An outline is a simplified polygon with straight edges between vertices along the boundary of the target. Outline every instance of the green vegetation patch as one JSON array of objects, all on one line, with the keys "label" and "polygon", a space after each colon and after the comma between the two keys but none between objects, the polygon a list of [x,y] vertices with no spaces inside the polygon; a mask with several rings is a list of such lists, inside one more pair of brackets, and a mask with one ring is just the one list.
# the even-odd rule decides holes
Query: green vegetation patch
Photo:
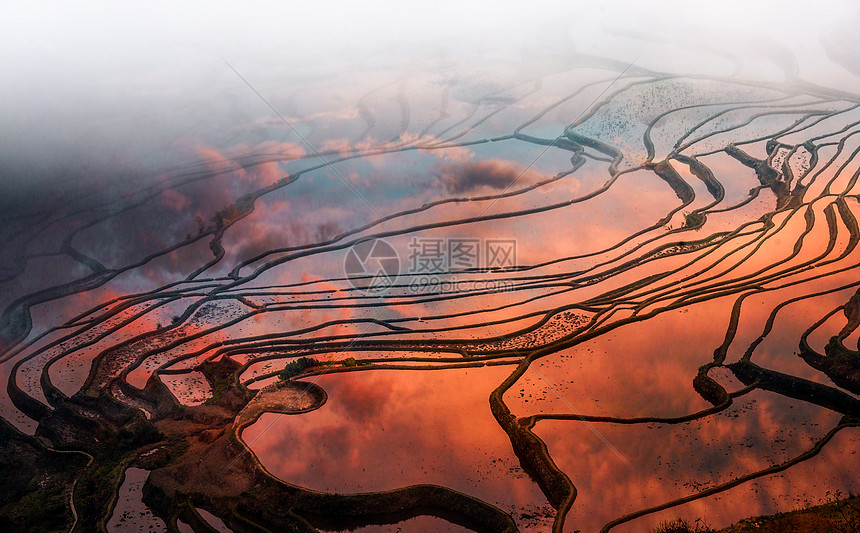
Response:
[{"label": "green vegetation patch", "polygon": [[306,357],[302,357],[287,364],[278,374],[280,380],[285,381],[304,372],[307,369],[312,367],[321,366],[323,363],[315,359]]}]

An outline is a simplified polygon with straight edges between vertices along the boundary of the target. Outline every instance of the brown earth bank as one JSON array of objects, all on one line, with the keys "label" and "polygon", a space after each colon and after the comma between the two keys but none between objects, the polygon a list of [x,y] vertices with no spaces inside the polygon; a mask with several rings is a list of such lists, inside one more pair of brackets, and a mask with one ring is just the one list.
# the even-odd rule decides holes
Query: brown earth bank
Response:
[{"label": "brown earth bank", "polygon": [[815,532],[830,533],[860,533],[860,496],[844,496],[838,493],[828,495],[827,503],[772,515],[748,518],[726,528],[716,530],[709,527],[706,520],[689,521],[681,519],[665,522],[651,531],[655,533],[799,533]]}]

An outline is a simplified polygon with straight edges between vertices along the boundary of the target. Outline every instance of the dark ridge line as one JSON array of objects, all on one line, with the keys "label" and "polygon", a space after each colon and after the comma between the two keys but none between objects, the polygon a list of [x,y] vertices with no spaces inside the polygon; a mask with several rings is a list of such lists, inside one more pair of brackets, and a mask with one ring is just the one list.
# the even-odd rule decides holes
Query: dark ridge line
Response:
[{"label": "dark ridge line", "polygon": [[[814,222],[814,216],[810,205],[805,212],[805,216],[807,223],[805,230],[798,238],[791,254],[784,259],[783,262],[788,262],[800,253],[803,240],[812,231]],[[777,279],[785,274],[801,271],[814,262],[828,255],[835,245],[835,239],[831,239],[825,252],[815,259],[777,272],[770,276],[771,279]],[[744,257],[727,271],[724,275],[741,265],[756,253],[764,243],[766,239],[773,237],[777,233],[773,233],[768,235],[764,235],[759,243]],[[772,267],[766,266],[757,271],[740,278],[734,278],[725,283],[731,283],[742,284],[745,278],[754,278],[762,274]],[[691,288],[686,294],[693,292],[699,292],[716,285],[712,284],[693,290],[693,285],[687,285]],[[791,217],[789,215],[776,230],[777,232],[786,226]],[[697,282],[699,284],[719,278],[716,275]],[[664,298],[656,295],[650,298],[646,303],[660,300]],[[749,282],[758,284],[764,282],[760,280],[756,282],[751,281]],[[664,286],[663,290],[664,294],[668,294]],[[681,293],[681,297],[685,297],[685,293]],[[657,291],[661,289],[654,289],[651,292]],[[744,247],[749,245],[752,243],[747,243]],[[736,249],[730,253],[740,250]],[[692,276],[700,275],[697,273]],[[795,209],[792,214],[797,211]]]},{"label": "dark ridge line", "polygon": [[[565,127],[565,133],[566,135],[576,127],[586,122],[600,111],[601,108],[608,104],[616,97],[620,94],[627,91],[632,88],[641,85],[648,85],[658,83],[662,81],[678,79],[681,76],[668,75],[664,75],[658,77],[632,82],[623,87],[616,90],[606,95],[601,101],[591,105],[588,112],[582,114],[572,123]],[[626,77],[636,77],[632,73]]]},{"label": "dark ridge line", "polygon": [[648,423],[669,424],[678,424],[695,420],[723,411],[732,405],[732,399],[746,394],[756,389],[758,385],[754,383],[739,390],[728,394],[729,399],[718,405],[689,414],[672,417],[621,417],[558,413],[538,414],[520,418],[520,424],[532,430],[536,423],[545,420],[562,420],[629,425]]},{"label": "dark ridge line", "polygon": [[[860,104],[856,104],[845,109],[833,112],[822,117],[808,125],[773,137],[776,140],[789,135],[794,135],[805,130],[816,126],[826,120],[855,110],[860,108]],[[810,144],[814,141],[825,137],[835,135],[833,134],[829,134],[810,138],[805,141]],[[860,121],[856,121],[843,129],[846,130],[854,125],[857,125]],[[737,144],[746,144],[751,141],[745,141]]]},{"label": "dark ridge line", "polygon": [[535,93],[540,90],[542,83],[540,79],[538,79],[533,90],[521,96],[512,102],[508,103],[489,113],[466,129],[455,135],[444,140],[445,143],[449,143],[458,139],[466,135],[485,122],[511,105]]},{"label": "dark ridge line", "polygon": [[[691,109],[725,105],[750,104],[742,108],[757,107],[753,104],[761,104],[774,102],[795,97],[797,95],[789,95],[784,97],[750,102],[744,101],[738,101],[698,104],[693,104],[671,109],[659,115],[650,122],[643,135],[643,143],[646,149],[646,162],[651,162],[655,156],[655,147],[651,138],[651,132],[660,120],[674,113]],[[689,130],[679,141],[679,142],[691,134],[693,130]],[[666,158],[678,158],[670,153]],[[703,123],[699,123],[698,126],[703,125]],[[678,143],[673,147],[677,148]]]},{"label": "dark ridge line", "polygon": [[[331,360],[326,362],[325,368],[311,372],[314,367],[289,379],[302,379],[308,377],[326,375],[330,373],[363,370],[385,370],[392,369],[392,365],[400,369],[445,369],[470,367],[509,365],[517,364],[521,362],[513,356],[498,354],[500,355],[474,356],[466,360],[462,358],[440,358],[414,357],[392,358],[361,358],[361,365],[353,367],[339,366],[334,365],[342,364],[343,360]],[[245,386],[272,378],[279,375],[282,371],[278,370],[257,375],[240,382]],[[329,351],[320,349],[295,353],[294,357],[323,354],[342,351],[338,350]],[[194,369],[178,369],[174,370],[160,370],[158,375],[179,375],[194,372]],[[406,362],[427,363],[423,365],[397,365]],[[349,353],[361,350],[350,349]],[[428,349],[412,351],[431,351]],[[505,360],[515,358],[511,361]]]},{"label": "dark ridge line", "polygon": [[[824,111],[819,112],[799,111],[766,112],[755,115],[737,127],[733,127],[722,130],[718,130],[696,139],[678,149],[679,152],[690,148],[697,143],[714,136],[725,134],[750,125],[757,119],[774,115],[788,115],[805,113],[805,116],[798,119],[790,126],[776,132],[768,133],[757,138],[742,142],[742,144],[747,144],[764,141],[780,135],[791,130],[805,121],[814,116],[826,115],[829,113]],[[698,153],[694,155],[701,156],[710,155],[724,150],[724,148]]]},{"label": "dark ridge line", "polygon": [[612,82],[614,78],[608,78],[587,84],[586,84],[573,93],[558,100],[521,125],[514,129],[514,136],[520,134],[521,130],[529,126],[538,121],[548,113],[564,103],[574,98],[591,86],[601,85],[607,82]]},{"label": "dark ridge line", "polygon": [[[780,91],[785,96],[753,102],[731,102],[723,104],[712,104],[715,105],[722,105],[735,106],[724,109],[712,114],[694,125],[689,129],[677,140],[673,146],[673,150],[670,154],[671,157],[677,152],[684,150],[681,147],[683,142],[702,127],[720,117],[726,114],[741,110],[759,108],[770,108],[770,105],[758,105],[793,99],[801,95],[797,93],[787,93]],[[791,108],[798,107],[805,104],[800,103],[796,104],[786,104],[778,107]],[[696,143],[694,141],[684,146],[689,146]],[[741,126],[729,128],[732,129],[740,129]]]},{"label": "dark ridge line", "polygon": [[381,232],[345,243],[339,244],[301,253],[297,253],[273,260],[259,267],[251,274],[219,290],[227,290],[253,280],[266,271],[274,267],[299,258],[320,253],[344,249],[357,243],[377,238],[383,238],[402,234],[443,227],[449,227],[472,223],[511,218],[553,210],[580,203],[594,197],[603,192],[622,174],[627,171],[620,171],[602,187],[591,193],[574,199],[545,206],[510,212],[478,216],[464,219],[458,219],[442,222],[421,224],[400,230],[393,230]]},{"label": "dark ridge line", "polygon": [[[179,243],[173,248],[166,250],[161,254],[156,253],[143,259],[142,263],[130,265],[111,272],[122,272],[145,264],[149,260],[194,242],[206,236],[210,231],[202,232],[192,239],[187,239]],[[288,184],[296,180],[301,173],[309,171],[314,169],[305,169],[292,179],[284,179],[270,186],[245,196],[254,198],[251,202],[250,210],[253,211],[253,201],[264,194]],[[215,258],[214,260],[191,275],[190,278],[192,279],[210,267],[218,263],[223,255],[223,248],[220,247],[220,239],[216,231],[216,235],[211,244]],[[158,185],[149,188],[156,190],[151,196],[142,200],[137,204],[125,206],[120,212],[134,208],[147,202],[156,195],[159,194],[168,188],[175,188],[188,183],[194,180],[188,180],[180,184],[168,186],[164,186],[160,190]],[[111,213],[102,218],[92,222],[84,227],[76,229],[68,238],[69,243],[74,235],[87,228],[95,225],[106,219],[116,215],[116,213]],[[219,172],[210,172],[199,179],[210,178],[226,172],[231,172],[235,170],[235,165],[230,168]],[[247,216],[249,212],[240,217]],[[347,159],[348,158],[342,158],[338,161]],[[361,157],[366,155],[362,153]],[[222,230],[221,235],[224,235]]]},{"label": "dark ridge line", "polygon": [[[250,350],[285,345],[298,345],[325,342],[341,339],[352,338],[350,334],[317,338],[290,340],[284,338],[288,335],[281,333],[272,333],[237,339],[232,339],[211,344],[200,350],[188,354],[186,358],[198,357],[207,351],[227,345],[241,344]],[[534,332],[554,316],[565,311],[579,310],[579,305],[571,304],[544,311],[540,310],[509,318],[492,321],[489,325],[497,325],[512,322],[516,322],[538,316],[546,317],[533,325],[503,337],[511,339]],[[420,330],[407,330],[411,333],[418,334],[447,332],[483,326],[464,325]],[[517,303],[507,304],[493,310],[471,311],[439,316],[442,319],[500,310],[521,305],[518,301]],[[454,345],[465,345],[474,344],[474,339],[452,339],[445,341]],[[426,342],[421,340],[412,341],[405,339],[395,341],[397,346],[409,345],[417,346]],[[399,319],[388,319],[386,323],[409,322],[418,320],[412,317],[406,317]],[[547,295],[538,295],[526,301],[532,301],[561,294],[568,291],[563,291]],[[377,337],[387,335],[393,335],[396,331],[376,332],[367,335]],[[319,329],[319,327],[309,327],[292,333],[298,335]],[[257,343],[252,341],[266,341],[273,340],[267,343]],[[215,355],[221,355],[220,349]],[[374,341],[382,344],[384,341]]]},{"label": "dark ridge line", "polygon": [[[476,123],[468,130],[454,137],[440,141],[440,143],[448,143],[464,135],[502,109],[540,90],[542,79],[539,77],[528,81],[514,85],[514,86],[493,91],[485,95],[472,104],[472,109],[464,118],[438,133],[434,136],[437,138],[441,137],[453,129],[465,123],[473,117],[484,101],[497,94],[518,88],[531,82],[535,82],[536,86],[532,91],[508,103],[498,110],[493,112]],[[448,101],[446,95],[446,106]]]},{"label": "dark ridge line", "polygon": [[[732,311],[730,321],[723,344],[714,352],[714,362],[720,364],[724,363],[728,348],[732,341],[737,330],[741,306],[745,298],[750,295],[773,290],[780,290],[784,288],[808,282],[810,280],[797,280],[781,286],[770,288],[761,288],[756,292],[742,294],[735,302]],[[835,289],[817,292],[793,299],[786,300],[783,304],[788,305],[796,300],[800,301],[808,297],[812,298],[859,285],[860,281],[838,287]],[[855,264],[826,274],[816,276],[811,279],[820,279],[855,269]],[[773,312],[774,318],[776,313],[782,307],[782,304]]]},{"label": "dark ridge line", "polygon": [[[171,364],[187,359],[195,358],[215,349],[240,344],[239,353],[230,348],[218,350],[209,358],[215,358],[223,354],[242,353],[247,350],[252,353],[278,346],[291,346],[320,345],[325,342],[325,352],[341,350],[344,346],[353,348],[384,349],[389,348],[393,351],[403,351],[403,347],[407,346],[414,351],[432,341],[418,339],[414,340],[400,339],[389,342],[382,340],[360,341],[355,337],[377,337],[387,335],[395,335],[397,331],[364,333],[357,336],[353,334],[333,335],[319,338],[288,340],[283,338],[283,333],[268,334],[240,339],[233,339],[212,343],[199,350],[174,359]],[[534,332],[544,325],[555,315],[561,312],[576,309],[576,305],[567,305],[548,311],[536,311],[520,316],[492,321],[487,325],[498,325],[539,316],[544,317],[534,324],[508,334],[496,337],[499,341],[512,340]],[[461,350],[464,357],[486,352],[482,350],[466,350],[470,346],[485,344],[474,339],[461,338],[437,341],[434,350],[450,348]],[[417,331],[413,333],[437,333],[469,329],[480,326],[466,325]],[[269,357],[263,356],[248,362],[246,366],[265,360],[283,358],[279,355]],[[167,346],[148,352],[149,356],[178,347],[180,343],[175,346]],[[336,343],[339,339],[354,339],[350,342]],[[272,342],[256,343],[248,341],[266,341],[276,339]],[[317,327],[304,328],[311,331],[321,328]],[[300,334],[305,331],[300,331],[293,334]]]},{"label": "dark ridge line", "polygon": [[[849,241],[844,251],[835,259],[830,256],[836,245],[836,238],[839,230],[832,200],[823,209],[830,236],[826,250],[810,260],[803,261],[795,265],[790,264],[802,253],[805,239],[812,231],[815,226],[815,202],[819,200],[823,203],[827,201],[830,194],[831,186],[839,179],[844,178],[843,174],[848,164],[854,161],[857,151],[855,151],[839,168],[822,193],[808,203],[803,203],[803,195],[805,191],[798,188],[795,189],[797,196],[792,196],[791,201],[795,202],[790,210],[781,209],[778,205],[776,211],[772,212],[760,221],[747,223],[741,227],[747,227],[762,224],[757,230],[744,233],[739,230],[722,234],[715,234],[695,242],[702,242],[701,248],[682,252],[671,249],[670,243],[657,246],[638,257],[633,257],[635,252],[648,246],[652,246],[660,240],[666,240],[665,235],[657,236],[649,239],[628,251],[619,252],[614,259],[609,259],[599,265],[603,267],[630,258],[627,262],[630,266],[625,269],[619,269],[622,265],[612,268],[607,268],[602,277],[598,274],[586,275],[590,272],[596,272],[599,267],[594,267],[582,272],[529,276],[525,277],[517,276],[510,278],[520,283],[516,290],[523,291],[546,291],[560,286],[563,290],[549,294],[539,294],[530,298],[509,304],[511,308],[522,306],[527,302],[534,301],[544,298],[552,298],[575,290],[587,282],[599,283],[606,280],[610,280],[628,271],[632,271],[645,264],[667,257],[679,257],[684,254],[705,251],[701,253],[697,253],[695,258],[684,266],[674,270],[671,274],[650,276],[641,280],[617,289],[606,291],[602,294],[587,300],[566,306],[557,307],[553,310],[541,310],[511,318],[495,321],[494,324],[511,323],[523,320],[525,316],[542,316],[543,318],[534,324],[528,325],[512,333],[504,335],[474,339],[459,339],[449,340],[434,338],[413,340],[416,344],[412,350],[404,350],[403,348],[408,345],[402,340],[394,340],[388,341],[378,338],[387,335],[400,336],[398,335],[427,334],[428,330],[415,330],[392,325],[396,323],[413,322],[419,319],[413,316],[398,317],[388,321],[377,320],[376,324],[389,330],[356,335],[352,334],[322,337],[321,341],[316,339],[285,339],[284,336],[301,335],[303,333],[289,332],[285,335],[277,334],[279,342],[286,346],[295,346],[299,348],[271,357],[281,359],[288,355],[295,356],[299,353],[310,353],[307,349],[316,349],[323,353],[329,353],[337,350],[337,345],[344,346],[344,352],[351,353],[376,349],[371,347],[384,345],[401,347],[400,351],[414,351],[439,352],[454,346],[454,342],[462,342],[463,359],[451,362],[451,367],[460,368],[468,364],[474,364],[478,366],[491,365],[504,365],[517,364],[517,369],[506,381],[513,379],[513,384],[519,379],[513,377],[519,372],[520,377],[528,368],[531,362],[538,359],[552,354],[566,347],[573,346],[590,338],[594,338],[623,325],[648,319],[661,313],[728,295],[734,295],[741,294],[737,298],[733,307],[733,314],[736,307],[739,316],[742,301],[749,294],[759,294],[765,291],[781,289],[818,279],[825,279],[855,267],[854,265],[822,274],[811,276],[801,279],[801,275],[811,268],[836,263],[849,256],[856,246],[858,239],[857,222],[843,198],[856,184],[858,173],[851,176],[842,194],[836,196],[835,204],[849,233]],[[179,292],[172,296],[170,292],[164,291],[164,287],[149,292],[149,299],[168,298],[173,297],[178,298],[199,297],[200,299],[187,307],[181,321],[173,327],[145,333],[128,340],[126,344],[122,343],[111,346],[106,352],[110,350],[120,350],[123,346],[134,347],[132,353],[135,357],[130,366],[128,362],[124,363],[119,376],[110,376],[106,374],[99,374],[94,360],[93,368],[87,378],[87,383],[96,379],[107,379],[108,384],[105,389],[99,392],[106,398],[113,394],[125,394],[129,396],[129,400],[148,402],[147,405],[156,405],[151,402],[151,395],[155,393],[151,390],[136,390],[124,381],[130,371],[138,367],[147,359],[182,345],[187,340],[178,339],[152,350],[148,349],[143,341],[149,338],[155,339],[163,337],[169,341],[171,333],[181,332],[186,322],[205,305],[220,303],[219,300],[235,300],[239,306],[244,306],[251,310],[215,328],[206,329],[206,335],[216,333],[251,317],[271,312],[277,312],[289,309],[323,309],[332,308],[330,304],[311,305],[317,302],[326,302],[322,299],[300,302],[296,305],[289,302],[259,306],[247,298],[254,289],[237,292],[242,285],[250,284],[256,277],[256,271],[255,275],[240,279],[231,279],[219,278],[207,288],[207,292],[188,292],[196,289],[194,288]],[[527,428],[519,430],[508,425],[517,422],[504,403],[501,394],[497,398],[497,403],[494,403],[494,396],[491,394],[490,401],[494,416],[508,435],[523,465],[532,477],[538,481],[543,492],[554,502],[553,506],[559,511],[554,523],[554,531],[561,530],[567,512],[572,504],[576,494],[576,489],[567,477],[554,463],[546,448],[545,444]],[[693,201],[694,197],[688,194],[693,188],[672,168],[669,160],[664,160],[655,164],[640,166],[633,169],[618,170],[618,166],[623,158],[622,152],[607,144],[595,139],[591,139],[580,136],[570,131],[571,126],[565,129],[565,135],[560,142],[575,153],[574,157],[589,157],[582,146],[586,146],[609,156],[612,160],[609,169],[610,179],[605,186],[605,191],[620,176],[626,173],[644,169],[657,170],[669,177],[659,176],[666,180],[682,201]],[[851,397],[843,393],[834,395],[834,389],[811,382],[799,381],[795,378],[759,368],[745,360],[730,365],[733,372],[737,369],[737,373],[753,379],[753,383],[749,387],[757,387],[760,379],[764,387],[782,393],[786,386],[801,396],[804,401],[810,401],[808,397],[824,397],[826,401],[834,401],[838,404],[847,405],[846,409],[856,417],[857,412],[856,399],[853,403],[844,399]],[[768,264],[751,274],[739,275],[729,279],[730,283],[721,286],[714,283],[707,283],[716,279],[720,276],[728,277],[741,268],[744,259],[754,256],[765,244],[781,235],[788,226],[789,222],[797,222],[795,215],[801,212],[802,209],[806,223],[806,229],[796,238],[792,253],[780,262],[786,266],[780,270],[778,264]],[[588,318],[586,325],[579,327],[557,339],[547,342],[548,337],[543,337],[544,343],[522,348],[515,346],[504,347],[503,339],[514,340],[519,336],[525,337],[532,333],[536,333],[554,317],[559,313],[558,309],[574,309],[594,311],[594,316]],[[70,327],[82,326],[80,331],[68,337],[73,339],[85,331],[97,331],[100,318],[103,322],[105,316],[109,317],[116,316],[121,312],[120,307],[124,305],[124,309],[128,309],[135,305],[148,300],[144,298],[138,301],[128,299],[116,298],[115,309],[109,309],[104,312],[100,311],[105,308],[104,304],[94,308],[90,311],[66,323]],[[234,205],[238,206],[243,201],[251,203],[246,209],[238,209],[240,216],[227,222],[220,227],[216,226],[212,231],[213,238],[210,244],[215,258],[202,267],[204,269],[192,274],[192,278],[218,263],[224,255],[224,250],[220,243],[220,239],[228,228],[252,212],[256,198],[267,193],[259,190],[239,198]],[[318,372],[334,372],[379,369],[388,365],[398,369],[420,369],[420,365],[410,366],[398,365],[397,362],[403,362],[413,358],[391,358],[382,360],[373,368],[333,368],[328,367]],[[433,296],[436,300],[423,300],[418,297],[410,301],[401,297],[401,301],[407,301],[406,305],[422,305],[430,301],[451,300],[458,298],[469,298],[475,296],[480,296],[488,293],[466,293],[461,290],[454,293],[440,292]],[[847,112],[844,110],[832,112],[814,122],[798,128],[802,124],[818,114],[825,113],[811,113],[785,130],[797,133],[836,115]],[[729,259],[736,254],[742,257],[744,249],[751,249],[747,255],[743,257],[739,263],[730,264],[726,270],[721,274],[692,281],[698,277],[703,276],[705,272],[711,269],[717,270],[717,265],[723,262],[732,263],[733,259]],[[229,339],[234,342],[231,347],[219,351],[227,357],[249,350],[248,338]],[[694,271],[682,278],[688,285],[674,288],[674,290],[668,289],[668,285],[659,285],[659,281],[681,273],[685,274],[688,267]],[[810,184],[836,161],[842,156],[844,146],[853,133],[839,140],[836,154],[826,165],[812,176]],[[702,178],[702,175],[707,177],[710,170],[704,165],[696,168],[702,172],[701,176],[695,172],[692,165],[688,163],[691,172],[704,182],[710,193],[716,190],[717,185],[722,186],[718,180],[711,174],[713,190],[708,186],[709,182]],[[793,149],[789,147],[789,154],[785,158],[783,164],[783,174],[786,179],[786,183],[790,183],[792,177],[790,167],[787,166],[790,157],[801,145],[795,145]],[[49,388],[50,384],[46,377],[48,364],[42,368],[40,384],[47,397],[53,397],[53,393]],[[712,254],[719,256],[724,251],[725,255],[719,257],[717,262],[697,272],[695,267],[699,266],[700,262],[705,262],[702,258]],[[764,169],[763,165],[772,166],[776,152],[771,149],[769,141],[768,158],[764,161],[756,160],[755,164]],[[814,147],[809,151],[813,160],[808,171],[798,180],[798,184],[806,175],[810,174],[817,164],[817,153],[818,147]],[[311,250],[315,253],[323,253],[331,251],[318,243],[306,245],[306,250]],[[452,326],[448,328],[438,328],[434,331],[452,331],[456,329],[469,329],[483,326],[475,325],[468,325],[464,326]],[[427,358],[428,362],[444,364],[430,364],[426,366],[436,369],[443,367],[447,363],[441,358],[435,359]],[[608,254],[636,237],[627,237],[629,238],[602,252],[597,252],[593,254],[602,253]],[[362,296],[344,297],[340,297],[333,299],[337,301],[348,300],[354,300],[358,302],[371,300]],[[367,323],[369,319],[363,318],[353,318],[337,322],[352,324]],[[44,352],[44,346],[16,363],[16,368],[26,360]],[[771,327],[775,318],[777,311],[791,300],[782,302],[772,313],[768,323]],[[773,217],[778,214],[786,214],[785,218],[778,227],[773,222]],[[595,108],[591,110],[590,116],[594,116],[602,106],[606,105],[613,100],[609,98]],[[547,141],[536,138],[522,138],[527,142],[546,145]],[[259,358],[247,362],[236,368],[247,368],[263,360]],[[265,270],[280,265],[277,260],[258,267]],[[756,115],[745,124],[734,127],[727,131],[739,131],[760,115]],[[721,199],[717,199],[715,195],[715,202],[706,208],[696,209],[696,213],[704,213],[707,209],[720,203]],[[349,308],[370,308],[373,304],[356,303]],[[655,306],[661,303],[667,303],[664,307],[654,309],[638,314],[649,306]],[[455,313],[455,315],[462,316],[480,314],[483,310],[477,310],[464,313]],[[239,374],[237,369],[234,373],[232,380],[237,388],[241,388],[241,383],[237,383]],[[158,377],[159,369],[154,369],[152,383],[156,384],[160,381]],[[423,149],[416,145],[411,147],[400,147],[391,151],[404,151],[408,149]],[[349,343],[335,343],[330,341],[337,338],[352,339]],[[631,83],[625,90],[638,83],[655,83],[660,80],[652,80]],[[69,402],[73,400],[58,396],[54,399],[60,403]],[[787,278],[793,278],[792,280],[777,287],[771,286]],[[447,224],[459,223],[468,224],[478,220],[467,220],[463,222],[453,221],[446,221]],[[194,369],[175,369],[170,373],[186,373]],[[177,364],[181,359],[173,357],[164,364]],[[736,242],[747,236],[755,236],[750,242]],[[538,120],[555,107],[550,107],[532,121]],[[478,122],[459,135],[463,136],[481,123]],[[503,361],[502,359],[512,357],[522,358],[522,361]],[[312,331],[319,330],[327,326],[324,324],[310,327]],[[139,316],[143,316],[154,309],[148,308],[140,311]],[[21,354],[23,349],[16,346],[12,347],[16,354]],[[487,360],[478,362],[475,355],[468,359],[470,354],[483,354],[476,356]],[[311,171],[311,169],[304,169],[294,176],[296,180],[302,173]],[[355,157],[362,157],[373,154],[369,151],[362,154],[356,154]],[[95,313],[102,313],[101,316],[94,316],[83,322],[81,321]],[[657,229],[653,227],[642,231],[640,235],[644,235],[649,231]],[[71,352],[81,349],[81,345],[74,345]],[[678,212],[680,207],[670,212],[668,218]],[[396,302],[392,299],[382,300],[383,304]],[[266,345],[270,350],[277,343],[267,343]],[[628,311],[634,312],[631,316],[620,315]],[[509,217],[524,216],[519,213],[512,213]],[[547,212],[551,206],[547,206],[539,212]],[[307,283],[310,284],[321,283],[322,279]],[[833,289],[826,291],[822,291],[822,294],[831,294]],[[744,141],[737,144],[747,144],[756,141]],[[315,291],[319,294],[332,294],[324,291]],[[52,331],[60,332],[62,328],[52,328]],[[230,169],[220,169],[219,172],[230,172]],[[694,388],[701,394],[694,379]],[[666,250],[666,256],[656,255]],[[481,345],[485,348],[497,347],[494,349],[482,350]],[[315,342],[321,342],[320,346],[314,348]],[[481,107],[477,106],[473,111],[472,115]],[[563,322],[558,327],[563,329],[565,325]],[[404,232],[412,231],[412,228],[406,228]],[[679,162],[683,162],[680,156],[676,158]],[[724,268],[727,264],[722,264],[719,268]],[[530,341],[538,341],[537,336]],[[558,176],[553,179],[560,179],[564,176]],[[113,212],[108,218],[117,215]],[[208,176],[218,175],[210,172]],[[531,340],[527,338],[523,338],[524,342]],[[798,301],[809,296],[795,299]],[[694,157],[688,161],[697,161]],[[766,325],[766,334],[770,332]],[[207,351],[203,351],[198,355],[203,355]],[[154,412],[153,416],[162,416]],[[576,167],[568,173],[575,172]],[[15,382],[13,373],[11,381]],[[492,141],[483,140],[478,142],[488,142]],[[27,345],[32,346],[35,340]],[[746,201],[738,205],[745,205]],[[711,368],[713,364],[705,366]],[[79,397],[73,401],[80,401]],[[715,404],[716,408],[722,404]],[[501,110],[497,110],[492,113],[497,113]],[[516,137],[516,134],[507,138]],[[526,123],[522,128],[531,123]],[[292,259],[288,258],[283,263]],[[775,112],[772,114],[784,114]],[[492,114],[482,120],[486,120]],[[759,188],[754,194],[758,194]],[[303,348],[306,352],[300,352]],[[842,392],[836,390],[836,394]],[[40,416],[46,416],[42,412]],[[222,355],[217,353],[213,356]],[[347,291],[353,292],[351,288]],[[497,388],[494,394],[500,389]],[[183,340],[175,345],[179,340]],[[98,360],[100,365],[102,360]],[[701,374],[701,369],[697,379]],[[508,385],[507,390],[512,385]],[[129,320],[133,321],[137,318]],[[799,388],[800,392],[796,392]],[[130,405],[134,405],[133,401]]]},{"label": "dark ridge line", "polygon": [[[495,409],[498,408],[500,415],[496,418],[504,417],[506,412],[511,417],[510,413],[505,406],[501,397],[517,380],[525,371],[530,362],[546,355],[553,353],[558,350],[576,344],[605,333],[622,325],[636,321],[640,321],[670,309],[680,307],[680,304],[670,304],[666,308],[653,311],[647,314],[620,320],[616,323],[605,326],[600,330],[593,330],[586,333],[578,338],[563,338],[555,342],[548,346],[536,349],[532,351],[528,354],[526,359],[521,365],[522,371],[515,372],[511,377],[517,376],[512,381],[510,378],[496,389],[491,397],[491,407]],[[516,436],[510,435],[519,429],[509,429],[503,422],[503,420],[498,420],[509,435],[516,450],[518,441]],[[548,461],[554,468],[554,464],[544,451],[545,457],[531,457],[528,461],[536,461],[539,465],[543,461]],[[532,438],[536,439],[539,444],[532,444],[531,446],[537,446],[537,450],[529,453],[536,453],[540,456],[541,445],[545,451],[545,446],[542,441],[529,432]],[[700,301],[705,301],[718,296],[713,295],[708,296],[700,296],[688,302],[687,306]],[[571,488],[566,489],[555,487],[562,492],[556,497],[559,498],[569,498]],[[549,483],[548,479],[553,479],[556,474],[552,474],[552,467],[546,467],[550,468],[550,472],[545,474],[550,477],[542,482]],[[558,517],[555,525],[559,531],[560,529]],[[568,494],[568,496],[563,497],[562,494]],[[498,406],[492,402],[498,402]],[[518,431],[526,431],[521,428]],[[524,462],[523,457],[518,454]],[[572,505],[572,499],[569,504]]]},{"label": "dark ridge line", "polygon": [[[749,144],[780,136],[789,132],[802,131],[817,123],[792,131],[797,126],[806,120],[814,116],[823,116],[822,120],[850,111],[852,107],[842,110],[824,111],[807,109],[792,110],[792,108],[799,108],[803,106],[827,104],[842,101],[841,99],[831,98],[808,103],[788,104],[777,106],[761,106],[757,105],[741,106],[724,110],[713,115],[697,124],[675,144],[673,154],[683,151],[708,138],[744,128],[759,118],[774,115],[806,114],[793,124],[775,133],[770,133],[748,140],[739,142],[736,144]],[[783,111],[767,111],[755,114],[750,117],[744,122],[721,130],[717,130],[701,136],[682,145],[683,140],[690,136],[696,130],[722,115],[744,109],[751,109],[757,107],[762,107],[766,109],[777,108],[783,108]],[[695,154],[699,156],[711,155],[722,150],[718,149],[713,151]],[[798,94],[792,94],[783,98],[773,100],[776,101],[793,98]]]},{"label": "dark ridge line", "polygon": [[[297,251],[312,250],[336,243],[346,237],[360,233],[394,219],[420,213],[437,206],[452,203],[474,202],[511,197],[528,192],[561,179],[572,173],[584,163],[584,161],[575,161],[572,169],[558,174],[552,178],[537,183],[531,186],[502,194],[460,198],[446,198],[427,203],[420,207],[395,213],[373,221],[367,224],[340,234],[326,241],[304,245],[274,249],[243,261],[233,268],[230,274],[231,277],[238,277],[241,269],[254,263],[270,255]],[[409,150],[419,150],[442,149],[449,147],[426,147],[418,145],[383,151],[378,153],[399,152]],[[332,164],[353,158],[379,154],[373,153],[364,153],[331,161]],[[301,174],[325,167],[325,164],[300,171],[294,176],[298,178]],[[512,136],[506,136],[480,142],[497,142],[515,138]],[[462,146],[467,143],[455,145]],[[366,239],[375,237],[371,236]]]},{"label": "dark ridge line", "polygon": [[839,431],[848,427],[855,427],[860,426],[857,422],[843,422],[832,429],[809,450],[796,457],[777,465],[742,476],[730,481],[688,496],[622,516],[604,525],[599,533],[606,533],[617,526],[643,516],[691,502],[701,498],[717,494],[757,478],[784,471],[793,466],[816,456],[823,448]]}]

